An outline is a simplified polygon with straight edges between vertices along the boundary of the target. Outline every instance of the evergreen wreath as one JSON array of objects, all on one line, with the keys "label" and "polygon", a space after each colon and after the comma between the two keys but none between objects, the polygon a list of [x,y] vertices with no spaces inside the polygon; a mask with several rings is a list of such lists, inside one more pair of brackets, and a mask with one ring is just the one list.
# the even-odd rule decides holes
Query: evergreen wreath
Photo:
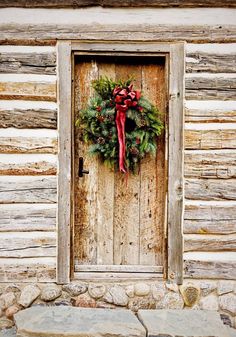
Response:
[{"label": "evergreen wreath", "polygon": [[91,99],[86,109],[82,110],[75,124],[81,128],[83,140],[90,144],[89,151],[91,154],[98,155],[105,165],[125,173],[129,171],[135,174],[141,160],[146,154],[156,154],[156,141],[163,128],[163,124],[160,119],[158,109],[143,96],[139,90],[133,90],[132,78],[126,81],[114,81],[106,77],[102,77],[92,82],[92,86],[96,92],[96,96]]}]

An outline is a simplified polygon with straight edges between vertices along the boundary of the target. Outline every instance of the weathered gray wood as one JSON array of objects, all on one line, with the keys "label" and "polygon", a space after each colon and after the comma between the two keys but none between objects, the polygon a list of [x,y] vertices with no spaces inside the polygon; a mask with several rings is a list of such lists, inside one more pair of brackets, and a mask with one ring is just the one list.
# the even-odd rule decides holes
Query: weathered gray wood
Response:
[{"label": "weathered gray wood", "polygon": [[0,52],[0,73],[18,73],[41,74],[56,74],[56,53],[20,53],[14,52],[10,53],[6,52]]},{"label": "weathered gray wood", "polygon": [[0,154],[0,175],[56,175],[57,171],[57,156],[48,154],[46,155],[22,155],[22,156],[11,154],[5,154],[7,155]]},{"label": "weathered gray wood", "polygon": [[185,196],[187,199],[204,200],[236,200],[236,179],[226,179],[228,180],[220,179],[185,179]]},{"label": "weathered gray wood", "polygon": [[51,257],[56,256],[56,232],[40,232],[35,232],[23,233],[15,232],[17,233],[9,232],[1,233],[1,238],[0,257],[7,258],[13,258],[36,257]]},{"label": "weathered gray wood", "polygon": [[12,176],[0,176],[0,203],[55,203],[57,195],[56,180],[56,176]]},{"label": "weathered gray wood", "polygon": [[206,123],[217,122],[228,123],[232,122],[236,122],[236,105],[235,101],[186,101],[185,114],[185,121],[188,122]]},{"label": "weathered gray wood", "polygon": [[223,204],[216,204],[212,205],[206,204],[202,203],[197,205],[193,204],[188,204],[185,206],[184,221],[184,225],[183,229],[185,234],[236,234],[236,204],[229,204],[229,201]]},{"label": "weathered gray wood", "polygon": [[0,128],[8,128],[12,127],[19,128],[42,128],[57,129],[57,109],[40,109],[42,108],[34,109],[21,109],[17,108],[9,109],[4,109],[0,107],[0,116],[1,114],[0,123]]},{"label": "weathered gray wood", "polygon": [[182,283],[182,276],[183,257],[182,253],[183,249],[182,226],[183,218],[183,150],[184,144],[183,133],[184,115],[183,108],[184,86],[184,45],[182,44],[171,46],[170,61],[170,77],[169,84],[170,90],[169,95],[170,99],[169,104],[169,154],[168,183],[168,213],[167,217],[168,225],[168,277],[177,283]]},{"label": "weathered gray wood", "polygon": [[231,73],[236,72],[236,59],[235,54],[228,54],[227,51],[227,46],[225,49],[225,54],[214,54],[212,53],[210,54],[203,51],[201,52],[190,52],[186,54],[186,72],[189,73],[199,72],[222,73]]},{"label": "weathered gray wood", "polygon": [[68,0],[70,1],[62,0],[30,0],[0,0],[0,7],[16,7],[37,8],[41,7],[48,8],[74,8],[92,6],[115,7],[144,7],[148,6],[157,7],[182,7],[180,8],[189,7],[228,7],[232,8],[236,7],[235,0],[227,0],[223,2],[219,1],[208,0],[204,1],[192,0],[170,0],[166,1],[162,0],[119,0],[115,1],[107,0]]},{"label": "weathered gray wood", "polygon": [[138,281],[138,282],[146,280],[147,281],[152,281],[150,280],[156,281],[163,280],[163,273],[143,273],[121,272],[75,272],[74,275],[74,280],[91,282],[92,281],[96,282],[100,281],[104,282],[106,281],[113,282],[115,281],[119,283],[120,282],[130,280],[130,282]]},{"label": "weathered gray wood", "polygon": [[218,100],[216,99],[223,100],[236,100],[236,74],[219,74],[215,75],[206,73],[203,74],[187,74],[185,78],[186,94],[186,99],[195,99],[199,100],[201,99],[206,100],[211,99]]},{"label": "weathered gray wood", "polygon": [[149,266],[137,265],[75,265],[75,272],[116,272],[121,273],[125,272],[136,273],[162,273],[163,271],[163,266],[155,266],[147,265]]},{"label": "weathered gray wood", "polygon": [[184,250],[185,252],[192,251],[208,251],[206,252],[215,251],[235,251],[236,247],[236,235],[212,235],[192,234],[188,234],[184,236]]},{"label": "weathered gray wood", "polygon": [[0,219],[0,232],[19,232],[42,231],[56,231],[56,212],[57,204],[2,204],[0,207],[1,208]]},{"label": "weathered gray wood", "polygon": [[190,151],[186,150],[185,153],[185,177],[191,178],[195,177],[200,178],[222,178],[226,179],[231,178],[236,178],[236,150],[216,150],[204,151],[206,150],[200,151]]},{"label": "weathered gray wood", "polygon": [[57,283],[68,283],[70,279],[70,246],[71,224],[71,163],[72,127],[71,98],[72,98],[71,89],[71,82],[72,78],[71,69],[71,47],[69,42],[62,42],[58,44],[58,84],[59,106],[58,129],[59,127],[59,150],[58,159],[59,163],[58,184],[58,212],[57,216],[58,226],[57,249]]},{"label": "weathered gray wood", "polygon": [[200,149],[204,150],[211,149],[236,149],[236,129],[231,128],[223,129],[212,130],[192,129],[189,128],[185,130],[185,149]]},{"label": "weathered gray wood", "polygon": [[0,258],[0,281],[3,282],[55,282],[56,270],[56,257],[34,257],[32,258]]}]

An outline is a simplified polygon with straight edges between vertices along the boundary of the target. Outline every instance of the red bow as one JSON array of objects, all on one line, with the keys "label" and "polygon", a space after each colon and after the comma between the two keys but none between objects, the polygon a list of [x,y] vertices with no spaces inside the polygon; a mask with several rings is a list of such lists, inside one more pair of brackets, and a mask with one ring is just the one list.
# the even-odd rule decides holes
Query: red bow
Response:
[{"label": "red bow", "polygon": [[118,136],[119,146],[119,167],[120,171],[126,173],[125,164],[125,128],[126,114],[127,110],[131,107],[135,107],[136,108],[138,104],[138,100],[139,100],[141,96],[141,92],[132,90],[133,89],[133,85],[131,85],[126,88],[122,88],[118,86],[113,90],[114,102],[115,100],[116,106],[116,124]]}]

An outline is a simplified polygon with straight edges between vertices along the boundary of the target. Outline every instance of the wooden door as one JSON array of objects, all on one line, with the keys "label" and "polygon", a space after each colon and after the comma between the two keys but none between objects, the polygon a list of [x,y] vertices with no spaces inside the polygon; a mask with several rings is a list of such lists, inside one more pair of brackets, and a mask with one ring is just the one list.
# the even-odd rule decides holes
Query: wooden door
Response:
[{"label": "wooden door", "polygon": [[[165,131],[158,140],[156,157],[147,157],[142,161],[139,174],[135,176],[130,174],[127,180],[124,174],[112,172],[108,169],[94,157],[88,156],[87,147],[82,141],[79,128],[75,128],[74,153],[74,164],[75,168],[74,185],[74,258],[76,271],[115,271],[152,272],[159,271],[164,264],[165,256],[165,246],[164,241],[165,221],[166,178]],[[141,89],[144,95],[157,106],[162,113],[163,122],[166,120],[167,91],[165,59],[160,57],[153,58],[131,57],[90,57],[76,57],[74,72],[74,93],[75,119],[78,115],[81,108],[86,107],[88,100],[94,93],[91,87],[91,81],[105,75],[114,79],[126,79],[130,76],[135,77],[135,88]],[[78,177],[78,157],[84,157],[85,168],[89,170],[89,174],[82,178]]]}]

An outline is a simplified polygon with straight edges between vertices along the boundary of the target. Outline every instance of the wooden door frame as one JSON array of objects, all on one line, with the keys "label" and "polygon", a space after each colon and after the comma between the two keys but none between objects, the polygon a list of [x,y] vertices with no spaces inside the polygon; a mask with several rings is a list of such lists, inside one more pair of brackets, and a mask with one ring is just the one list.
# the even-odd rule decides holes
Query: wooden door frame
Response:
[{"label": "wooden door frame", "polygon": [[183,277],[183,236],[182,232],[183,220],[183,207],[184,191],[183,174],[184,166],[183,162],[184,154],[184,84],[185,62],[185,42],[171,43],[139,42],[116,42],[112,41],[94,42],[81,41],[77,42],[65,41],[59,41],[57,45],[58,85],[58,103],[59,107],[58,118],[58,131],[59,135],[58,148],[58,201],[57,224],[57,283],[64,284],[69,282],[73,273],[73,262],[71,258],[71,246],[73,231],[73,153],[72,149],[73,143],[73,125],[74,123],[72,115],[73,111],[72,95],[73,79],[73,68],[74,56],[79,54],[83,55],[144,56],[165,56],[169,66],[168,87],[169,106],[168,109],[168,128],[167,132],[168,146],[168,179],[167,202],[167,240],[168,244],[167,255],[167,276],[170,281],[181,284]]}]

